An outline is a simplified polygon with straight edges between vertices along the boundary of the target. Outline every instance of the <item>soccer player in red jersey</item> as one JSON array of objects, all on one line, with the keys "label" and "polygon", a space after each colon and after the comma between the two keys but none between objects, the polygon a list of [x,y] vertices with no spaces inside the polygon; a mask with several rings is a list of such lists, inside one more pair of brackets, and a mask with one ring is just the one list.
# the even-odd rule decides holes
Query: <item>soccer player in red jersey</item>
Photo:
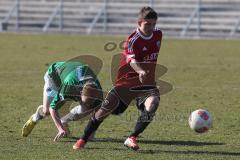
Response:
[{"label": "soccer player in red jersey", "polygon": [[135,127],[133,131],[124,143],[125,146],[134,150],[139,149],[136,139],[140,133],[142,133],[152,120],[159,105],[160,100],[160,96],[158,88],[156,87],[155,76],[155,71],[158,55],[160,49],[162,38],[162,32],[158,29],[155,28],[157,20],[157,13],[150,7],[142,7],[139,13],[138,22],[138,27],[128,38],[124,46],[124,50],[121,57],[120,64],[114,86],[110,91],[102,104],[101,108],[97,111],[89,121],[85,129],[83,136],[74,144],[73,149],[79,149],[83,148],[92,132],[96,131],[99,126],[102,122],[110,113],[118,115],[125,111],[132,100],[136,99],[138,109],[142,112],[141,113]]}]

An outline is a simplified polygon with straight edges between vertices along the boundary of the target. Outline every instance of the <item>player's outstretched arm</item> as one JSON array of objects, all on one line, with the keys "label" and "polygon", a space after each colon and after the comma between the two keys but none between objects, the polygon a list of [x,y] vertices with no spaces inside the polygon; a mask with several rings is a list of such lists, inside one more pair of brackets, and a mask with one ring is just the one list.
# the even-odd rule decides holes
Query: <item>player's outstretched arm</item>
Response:
[{"label": "player's outstretched arm", "polygon": [[54,139],[54,141],[57,141],[62,138],[66,135],[66,131],[65,131],[60,119],[60,118],[58,114],[57,110],[50,108],[49,110],[52,118],[54,122],[56,127],[57,127],[58,131],[58,133]]}]

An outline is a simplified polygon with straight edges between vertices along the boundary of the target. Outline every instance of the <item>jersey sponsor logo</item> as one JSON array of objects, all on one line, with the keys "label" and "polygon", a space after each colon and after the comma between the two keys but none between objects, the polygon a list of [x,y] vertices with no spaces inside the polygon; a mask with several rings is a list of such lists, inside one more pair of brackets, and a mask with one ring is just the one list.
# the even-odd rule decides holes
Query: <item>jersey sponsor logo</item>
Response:
[{"label": "jersey sponsor logo", "polygon": [[149,55],[148,55],[143,58],[145,62],[146,61],[156,60],[158,56],[158,53],[153,53]]}]

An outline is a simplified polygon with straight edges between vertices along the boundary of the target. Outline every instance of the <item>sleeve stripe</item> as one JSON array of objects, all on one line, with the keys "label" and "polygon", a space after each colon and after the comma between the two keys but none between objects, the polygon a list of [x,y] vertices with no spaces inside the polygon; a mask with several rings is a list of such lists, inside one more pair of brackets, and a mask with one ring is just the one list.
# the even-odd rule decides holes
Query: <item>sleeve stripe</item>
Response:
[{"label": "sleeve stripe", "polygon": [[130,40],[128,43],[128,51],[129,53],[133,53],[133,45],[134,43],[140,36],[136,33]]}]

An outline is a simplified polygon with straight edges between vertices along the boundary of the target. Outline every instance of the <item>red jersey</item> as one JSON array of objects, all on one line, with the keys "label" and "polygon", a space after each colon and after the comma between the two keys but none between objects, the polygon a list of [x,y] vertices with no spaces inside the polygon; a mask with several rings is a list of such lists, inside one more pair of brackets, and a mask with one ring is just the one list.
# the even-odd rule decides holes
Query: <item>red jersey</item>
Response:
[{"label": "red jersey", "polygon": [[[137,29],[129,36],[124,45],[124,49],[121,57],[120,64],[118,70],[117,77],[115,81],[115,86],[119,86],[128,87],[132,88],[133,87],[151,86],[156,85],[155,80],[155,71],[157,60],[158,54],[160,50],[161,42],[162,38],[162,34],[161,30],[157,29],[154,30],[151,36],[147,37],[141,34],[141,32]],[[140,65],[144,70],[148,72],[147,77],[143,85],[139,80],[139,77],[137,72],[130,66],[130,61],[132,60],[135,59]]]}]

